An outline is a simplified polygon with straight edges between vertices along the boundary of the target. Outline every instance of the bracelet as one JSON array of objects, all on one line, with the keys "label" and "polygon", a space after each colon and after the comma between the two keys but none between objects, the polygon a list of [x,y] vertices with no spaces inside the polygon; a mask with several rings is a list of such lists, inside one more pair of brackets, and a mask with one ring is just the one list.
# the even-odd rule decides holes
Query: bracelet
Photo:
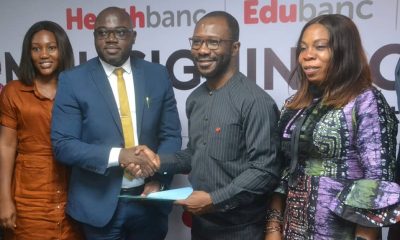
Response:
[{"label": "bracelet", "polygon": [[269,219],[265,221],[268,223],[269,222],[275,222],[280,224],[281,226],[283,223],[284,222],[277,219]]},{"label": "bracelet", "polygon": [[278,232],[282,233],[282,230],[280,226],[279,227],[277,226],[273,226],[269,227],[266,227],[265,233],[269,233]]},{"label": "bracelet", "polygon": [[276,232],[280,232],[278,233],[282,234],[282,232],[278,230],[271,230],[265,233],[268,234]]},{"label": "bracelet", "polygon": [[282,223],[283,223],[283,215],[281,211],[274,209],[269,209],[268,211],[267,209],[266,219],[267,221],[274,220],[278,221]]}]

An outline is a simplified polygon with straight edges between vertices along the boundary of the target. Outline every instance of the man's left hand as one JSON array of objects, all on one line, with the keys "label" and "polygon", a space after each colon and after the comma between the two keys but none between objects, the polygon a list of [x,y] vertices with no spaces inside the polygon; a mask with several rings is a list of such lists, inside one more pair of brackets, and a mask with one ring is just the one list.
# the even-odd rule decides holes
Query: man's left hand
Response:
[{"label": "man's left hand", "polygon": [[151,193],[160,191],[160,183],[157,181],[151,181],[145,184],[143,193],[140,195],[143,197],[147,197],[147,195]]},{"label": "man's left hand", "polygon": [[213,210],[213,205],[211,197],[209,193],[202,191],[194,191],[187,199],[174,201],[176,202],[173,202],[178,205],[182,205],[185,210],[195,215],[198,215],[210,212]]}]

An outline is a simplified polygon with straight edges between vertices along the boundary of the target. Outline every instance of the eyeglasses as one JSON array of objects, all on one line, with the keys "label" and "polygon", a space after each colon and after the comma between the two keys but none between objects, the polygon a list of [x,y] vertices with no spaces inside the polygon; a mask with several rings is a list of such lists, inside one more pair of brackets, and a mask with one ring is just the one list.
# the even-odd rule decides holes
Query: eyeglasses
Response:
[{"label": "eyeglasses", "polygon": [[129,34],[133,32],[133,30],[131,29],[123,28],[109,29],[101,28],[99,29],[95,29],[94,31],[94,35],[97,39],[101,40],[109,38],[111,33],[113,33],[114,37],[120,40],[125,40],[128,36]]},{"label": "eyeglasses", "polygon": [[215,50],[218,49],[222,41],[235,41],[231,39],[209,39],[193,38],[189,38],[189,41],[192,49],[196,50],[200,49],[204,42],[206,43],[207,48],[211,50]]}]

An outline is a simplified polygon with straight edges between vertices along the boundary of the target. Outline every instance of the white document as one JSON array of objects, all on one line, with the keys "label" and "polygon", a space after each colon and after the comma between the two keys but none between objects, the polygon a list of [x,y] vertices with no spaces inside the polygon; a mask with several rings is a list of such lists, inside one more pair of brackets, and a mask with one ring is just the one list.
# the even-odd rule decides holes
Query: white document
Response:
[{"label": "white document", "polygon": [[151,193],[146,197],[138,196],[125,195],[121,195],[118,197],[124,198],[128,198],[140,200],[153,200],[168,201],[172,201],[186,199],[193,191],[192,187],[184,187],[182,188],[172,189],[170,190],[162,191]]}]

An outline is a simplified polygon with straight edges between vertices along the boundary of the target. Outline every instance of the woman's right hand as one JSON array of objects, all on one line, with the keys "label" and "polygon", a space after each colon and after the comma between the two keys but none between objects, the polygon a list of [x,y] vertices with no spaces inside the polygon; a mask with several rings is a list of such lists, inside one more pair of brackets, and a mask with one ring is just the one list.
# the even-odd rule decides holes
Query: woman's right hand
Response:
[{"label": "woman's right hand", "polygon": [[16,227],[16,210],[15,205],[12,199],[2,200],[4,199],[0,200],[0,226],[6,228],[8,228],[14,230]]}]

